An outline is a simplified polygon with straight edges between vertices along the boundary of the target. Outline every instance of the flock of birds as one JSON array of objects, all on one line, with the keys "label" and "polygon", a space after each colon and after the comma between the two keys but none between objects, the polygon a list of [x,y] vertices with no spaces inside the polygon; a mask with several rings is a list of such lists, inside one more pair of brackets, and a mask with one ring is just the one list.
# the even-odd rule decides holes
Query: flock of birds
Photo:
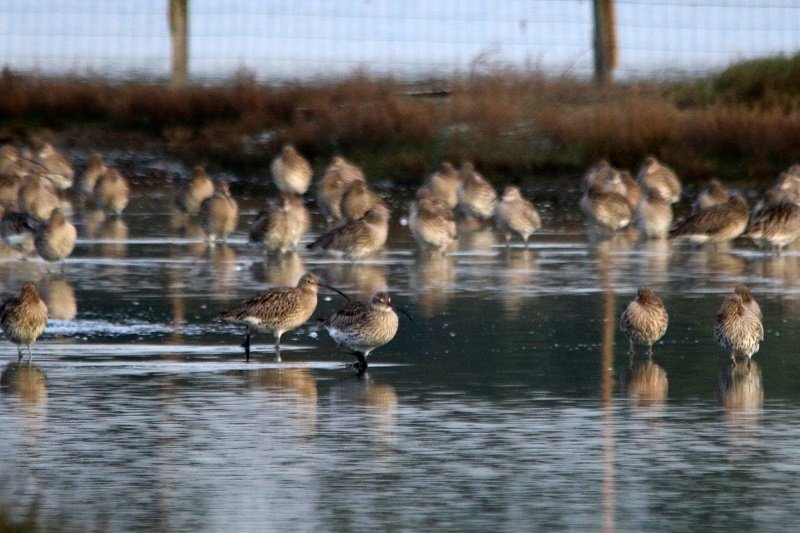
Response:
[{"label": "flock of birds", "polygon": [[[647,157],[636,177],[601,160],[582,176],[580,207],[592,224],[611,233],[635,224],[643,239],[684,238],[696,243],[724,243],[743,235],[777,252],[800,235],[800,165],[785,171],[751,211],[742,195],[728,193],[717,179],[698,195],[690,216],[674,224],[672,205],[680,200],[683,186],[673,171],[653,157]],[[70,161],[48,143],[35,141],[32,147],[19,149],[9,144],[0,148],[0,230],[4,243],[23,257],[37,254],[50,263],[62,261],[73,252],[77,231],[68,219],[64,193],[73,187],[75,175]],[[457,218],[479,227],[493,220],[508,245],[515,236],[525,243],[542,225],[535,205],[514,186],[506,186],[500,198],[492,185],[467,161],[458,169],[446,161],[418,189],[408,212],[408,228],[424,253],[447,254],[457,237]],[[316,185],[316,204],[328,227],[306,248],[330,250],[354,261],[373,255],[385,246],[389,233],[390,207],[368,184],[362,169],[340,156],[334,156]],[[292,145],[286,144],[271,164],[272,181],[280,192],[256,218],[249,229],[249,240],[277,253],[297,250],[303,237],[311,230],[311,217],[304,198],[312,183],[313,167]],[[280,359],[280,337],[307,322],[316,310],[318,287],[341,291],[323,283],[313,274],[305,273],[295,287],[272,288],[219,315],[220,320],[245,326],[244,354],[249,361],[251,335],[257,332],[274,333],[276,358]],[[354,353],[358,374],[365,372],[369,353],[392,340],[398,331],[398,315],[388,293],[380,290],[366,302],[351,302],[322,322],[334,341]],[[209,178],[203,166],[196,166],[190,179],[175,192],[174,207],[185,217],[199,221],[209,241],[225,240],[238,226],[239,210],[226,182]],[[764,338],[760,311],[746,286],[740,286],[723,302],[715,326],[715,336],[735,366],[737,358],[750,360]],[[18,294],[0,305],[0,324],[7,339],[18,345],[19,362],[25,345],[31,358],[30,346],[45,330],[48,312],[33,283],[27,281]],[[94,154],[77,182],[76,194],[80,201],[90,203],[114,216],[120,216],[129,203],[131,188],[126,178],[116,169],[106,164],[100,154]],[[623,313],[619,324],[632,343],[648,345],[648,354],[667,329],[668,315],[658,295],[644,286]]]}]

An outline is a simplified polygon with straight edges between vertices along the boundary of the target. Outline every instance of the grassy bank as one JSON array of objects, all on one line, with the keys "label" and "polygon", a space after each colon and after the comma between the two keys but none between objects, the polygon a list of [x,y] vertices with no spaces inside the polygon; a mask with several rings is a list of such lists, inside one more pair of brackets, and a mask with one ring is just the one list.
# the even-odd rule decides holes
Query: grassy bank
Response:
[{"label": "grassy bank", "polygon": [[413,184],[442,160],[472,159],[487,174],[522,182],[544,174],[574,176],[603,156],[618,166],[635,169],[647,154],[654,154],[674,167],[689,183],[717,176],[729,182],[771,181],[784,169],[800,158],[800,55],[743,62],[706,78],[676,83],[629,83],[600,87],[585,81],[509,71],[459,79],[430,80],[412,87],[392,80],[355,75],[338,81],[276,86],[261,85],[245,75],[223,84],[175,88],[148,82],[117,83],[101,79],[43,78],[4,72],[0,78],[0,138],[23,143],[30,135],[47,131],[61,147],[76,144],[161,150],[190,164],[200,161],[244,174],[263,172],[281,144],[291,140],[321,168],[333,153],[341,153],[365,167],[368,175]]}]

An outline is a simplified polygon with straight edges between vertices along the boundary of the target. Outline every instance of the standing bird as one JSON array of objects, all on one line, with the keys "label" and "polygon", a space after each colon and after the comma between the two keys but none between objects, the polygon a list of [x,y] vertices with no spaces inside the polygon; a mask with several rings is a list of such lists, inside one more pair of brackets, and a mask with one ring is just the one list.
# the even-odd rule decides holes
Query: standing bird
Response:
[{"label": "standing bird", "polygon": [[368,303],[354,302],[332,315],[322,323],[333,340],[339,345],[350,349],[358,361],[354,366],[360,375],[364,373],[368,367],[367,358],[372,351],[386,344],[394,338],[398,329],[398,317],[392,305],[389,294],[385,292],[378,292],[373,295]]},{"label": "standing bird", "polygon": [[337,155],[338,156],[333,156],[329,165],[326,169],[325,174],[332,171],[336,171],[341,177],[344,183],[348,185],[356,181],[366,181],[365,175],[361,168],[345,159],[344,157]]},{"label": "standing bird", "polygon": [[348,188],[350,184],[344,180],[338,170],[333,169],[326,172],[321,181],[317,190],[317,204],[329,228],[341,224],[344,220],[341,211],[341,199]]},{"label": "standing bird", "polygon": [[680,200],[682,185],[676,174],[668,167],[659,162],[654,156],[649,156],[644,161],[638,173],[637,178],[642,188],[646,190],[654,189],[658,189],[662,196],[673,204]]},{"label": "standing bird", "polygon": [[452,209],[444,200],[430,192],[430,187],[424,186],[417,192],[417,200],[411,205],[409,214],[408,225],[413,236],[420,248],[437,251],[443,255],[452,242],[457,238],[457,231],[455,219]]},{"label": "standing bird", "polygon": [[345,191],[341,198],[340,207],[341,216],[348,221],[356,220],[362,218],[367,211],[378,205],[386,206],[384,200],[376,193],[370,189],[364,181],[358,180],[350,185]]},{"label": "standing bird", "polygon": [[121,215],[122,211],[127,207],[130,197],[130,187],[126,178],[114,168],[109,168],[106,172],[99,177],[94,188],[95,204],[100,208],[117,216]]},{"label": "standing bird", "polygon": [[29,363],[33,360],[30,347],[43,333],[46,327],[48,312],[46,305],[39,295],[35,285],[31,282],[25,282],[22,287],[19,296],[13,297],[6,300],[0,305],[0,321],[5,337],[18,346],[18,363],[23,359],[22,345],[26,345],[28,349]]},{"label": "standing bird", "polygon": [[631,221],[633,214],[626,197],[621,194],[614,192],[604,192],[601,184],[594,183],[580,201],[580,207],[590,220],[601,227],[609,230],[614,231],[627,227]]},{"label": "standing bird", "polygon": [[271,166],[272,181],[282,193],[287,193],[299,195],[305,194],[309,187],[312,177],[312,168],[308,161],[301,155],[297,151],[293,145],[289,144],[285,144],[282,149],[280,155],[273,159]]},{"label": "standing bird", "polygon": [[34,142],[36,150],[33,162],[41,166],[42,174],[46,178],[60,191],[68,189],[73,186],[74,171],[69,159],[50,144],[38,140]]},{"label": "standing bird", "polygon": [[717,243],[727,242],[734,239],[744,232],[748,224],[748,206],[742,197],[738,195],[732,195],[726,203],[713,206],[691,215],[671,230],[669,234],[669,238],[688,238],[692,243],[701,244],[706,242]]},{"label": "standing bird", "polygon": [[707,188],[700,193],[698,195],[692,208],[692,212],[695,213],[712,206],[722,204],[728,201],[729,195],[727,191],[719,180],[715,178],[710,180]]},{"label": "standing bird", "polygon": [[102,155],[98,152],[94,152],[90,158],[88,164],[79,181],[79,192],[84,198],[90,196],[94,191],[95,186],[98,180],[108,169],[108,168],[104,162]]},{"label": "standing bird", "polygon": [[759,320],[763,319],[761,308],[753,296],[748,286],[744,284],[738,284],[734,289],[734,293],[740,296],[743,304],[745,308],[753,313]]},{"label": "standing bird", "polygon": [[234,231],[238,223],[239,214],[237,201],[231,196],[227,182],[221,181],[217,183],[216,191],[211,197],[204,200],[200,207],[200,219],[209,241],[221,240],[225,241],[230,234]]},{"label": "standing bird", "polygon": [[446,203],[451,209],[455,209],[458,203],[457,190],[459,183],[459,173],[450,162],[444,161],[441,165],[440,169],[429,176],[427,181],[427,185],[430,189],[434,197],[438,198]]},{"label": "standing bird", "polygon": [[280,340],[283,333],[296,329],[303,324],[310,318],[317,306],[317,293],[319,285],[343,294],[338,290],[326,285],[321,284],[314,274],[306,273],[300,279],[295,287],[280,287],[267,290],[246,301],[236,308],[222,313],[219,317],[223,322],[228,322],[246,325],[246,336],[242,346],[245,350],[246,362],[250,357],[250,338],[252,333],[270,331],[275,335],[275,345],[276,359],[280,362]]},{"label": "standing bird", "polygon": [[505,236],[507,247],[510,242],[513,232],[521,236],[527,248],[529,236],[541,227],[541,219],[534,205],[522,196],[518,187],[509,186],[504,189],[503,195],[495,210],[495,217],[498,226]]},{"label": "standing bird", "polygon": [[732,366],[736,366],[736,358],[747,358],[749,366],[751,357],[760,349],[760,343],[764,338],[764,331],[761,319],[756,313],[755,307],[746,305],[740,293],[734,292],[725,299],[716,318],[714,326],[714,334],[715,338],[725,352],[731,359]]},{"label": "standing bird", "polygon": [[629,353],[633,356],[635,343],[648,346],[648,356],[652,356],[652,345],[664,336],[668,326],[668,314],[662,301],[652,289],[644,287],[638,290],[637,297],[631,301],[621,315],[620,320],[620,328],[628,336],[630,344]]},{"label": "standing bird", "polygon": [[192,177],[187,183],[183,185],[175,198],[175,203],[179,210],[189,215],[193,215],[197,214],[203,201],[211,197],[214,193],[214,183],[208,175],[202,165],[196,165],[194,169]]},{"label": "standing bird", "polygon": [[648,239],[661,239],[667,236],[673,220],[673,211],[670,202],[663,198],[658,190],[652,189],[647,192],[645,198],[641,199],[634,212],[634,220],[637,226],[644,237]]},{"label": "standing bird", "polygon": [[785,246],[800,237],[800,205],[785,200],[765,206],[750,224],[744,236],[750,237],[757,244],[764,247],[769,246],[777,253]]},{"label": "standing bird", "polygon": [[75,226],[66,219],[61,209],[54,209],[47,224],[40,230],[35,239],[35,248],[38,254],[45,260],[51,262],[55,262],[62,261],[72,253],[74,249],[77,237],[77,232]]},{"label": "standing bird", "polygon": [[347,257],[354,260],[366,257],[381,249],[385,245],[388,235],[388,227],[390,212],[387,207],[380,205],[368,211],[363,218],[349,222],[322,235],[313,242],[307,245],[307,249],[321,248],[325,250],[334,250],[342,253]]},{"label": "standing bird", "polygon": [[486,181],[482,175],[475,171],[473,164],[469,162],[462,163],[460,174],[460,181],[457,188],[457,192],[458,204],[462,212],[466,217],[484,221],[489,219],[494,213],[495,206],[497,201],[497,194],[491,184]]},{"label": "standing bird", "polygon": [[53,210],[57,208],[61,205],[61,199],[58,192],[52,182],[39,174],[34,174],[26,178],[20,187],[18,194],[18,206],[20,210],[26,212],[41,221],[48,220]]},{"label": "standing bird", "polygon": [[290,249],[296,249],[300,240],[310,229],[310,215],[301,198],[291,194],[284,194],[280,202],[276,200],[271,201],[266,209],[259,213],[251,228],[249,238],[251,242],[263,242],[267,250],[284,253]]}]

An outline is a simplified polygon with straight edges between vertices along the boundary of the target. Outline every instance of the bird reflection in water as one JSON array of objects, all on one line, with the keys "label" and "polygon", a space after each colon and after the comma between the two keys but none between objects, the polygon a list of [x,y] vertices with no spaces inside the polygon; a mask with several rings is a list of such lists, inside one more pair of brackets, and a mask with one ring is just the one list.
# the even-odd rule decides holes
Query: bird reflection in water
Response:
[{"label": "bird reflection in water", "polygon": [[39,441],[46,436],[48,428],[47,423],[47,379],[44,371],[36,365],[27,363],[20,364],[13,362],[7,364],[0,375],[0,392],[19,398],[19,419],[24,449],[29,450],[35,449]]},{"label": "bird reflection in water", "polygon": [[249,371],[244,374],[246,386],[251,389],[262,390],[278,394],[278,399],[270,393],[269,398],[270,408],[274,408],[276,403],[280,404],[283,415],[288,411],[297,416],[291,417],[301,420],[310,431],[315,429],[317,417],[317,406],[318,390],[316,380],[311,370],[307,368],[272,368]]},{"label": "bird reflection in water", "polygon": [[651,360],[633,362],[624,376],[622,387],[626,395],[635,401],[637,406],[649,407],[662,405],[667,398],[668,388],[668,379],[666,371],[662,367]]},{"label": "bird reflection in water", "polygon": [[535,283],[537,277],[538,261],[538,254],[526,247],[524,248],[507,248],[503,253],[504,261],[506,267],[503,272],[503,277],[499,280],[502,288],[502,300],[505,311],[510,315],[514,315],[522,309],[523,305],[530,302],[530,295],[526,293],[526,289]]},{"label": "bird reflection in water", "polygon": [[417,258],[414,268],[410,269],[409,276],[410,287],[417,296],[417,304],[423,317],[431,317],[444,309],[455,289],[455,259],[451,256],[421,254]]},{"label": "bird reflection in water", "polygon": [[357,377],[351,377],[338,381],[331,389],[331,399],[335,412],[351,412],[358,407],[368,407],[368,413],[375,416],[368,421],[367,429],[374,432],[383,439],[383,443],[388,446],[392,444],[394,439],[398,401],[396,390],[392,385],[376,382],[370,375],[364,375]]},{"label": "bird reflection in water", "polygon": [[274,256],[264,256],[263,261],[259,261],[253,262],[250,268],[251,273],[255,281],[271,286],[294,286],[307,269],[301,256],[294,251]]},{"label": "bird reflection in water", "polygon": [[67,279],[62,276],[47,277],[40,285],[42,288],[42,295],[48,309],[48,315],[50,319],[69,321],[75,318],[77,314],[77,303],[74,289]]},{"label": "bird reflection in water", "polygon": [[735,365],[729,364],[719,373],[718,394],[718,400],[728,414],[744,413],[757,414],[761,411],[763,404],[762,372],[759,366],[755,361],[751,361],[749,365]]},{"label": "bird reflection in water", "polygon": [[375,292],[384,291],[388,288],[388,283],[385,273],[385,267],[382,265],[375,265],[358,263],[343,264],[343,273],[335,278],[341,280],[345,286],[349,286],[353,287],[354,299],[359,300],[368,300]]},{"label": "bird reflection in water", "polygon": [[472,219],[465,219],[460,222],[457,227],[458,239],[458,249],[461,251],[491,251],[496,242],[495,234],[491,229]]},{"label": "bird reflection in water", "polygon": [[237,276],[236,252],[232,247],[225,243],[218,243],[213,246],[209,246],[207,249],[211,270],[211,279],[214,289],[212,292],[212,298],[216,301],[225,301],[230,299],[236,286]]}]

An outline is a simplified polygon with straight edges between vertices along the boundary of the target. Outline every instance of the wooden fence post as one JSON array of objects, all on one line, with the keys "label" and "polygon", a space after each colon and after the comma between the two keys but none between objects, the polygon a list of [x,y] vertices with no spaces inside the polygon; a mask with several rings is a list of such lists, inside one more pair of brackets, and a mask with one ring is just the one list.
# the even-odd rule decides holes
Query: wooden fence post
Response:
[{"label": "wooden fence post", "polygon": [[171,84],[178,86],[184,86],[188,81],[188,0],[169,0],[169,19],[172,50]]},{"label": "wooden fence post", "polygon": [[594,0],[594,56],[595,80],[599,83],[605,83],[611,81],[613,69],[617,66],[617,60],[618,52],[614,0]]}]

